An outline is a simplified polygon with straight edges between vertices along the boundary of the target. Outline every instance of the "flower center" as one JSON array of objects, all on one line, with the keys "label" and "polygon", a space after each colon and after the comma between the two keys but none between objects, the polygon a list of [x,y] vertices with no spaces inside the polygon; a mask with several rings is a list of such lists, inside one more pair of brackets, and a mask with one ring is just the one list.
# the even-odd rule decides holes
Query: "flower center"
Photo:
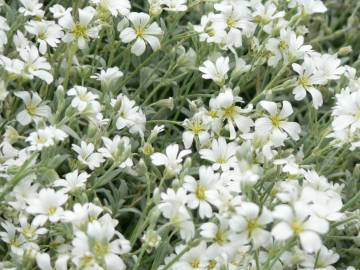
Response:
[{"label": "flower center", "polygon": [[56,208],[54,207],[50,207],[48,210],[48,215],[51,216],[55,214],[56,212]]},{"label": "flower center", "polygon": [[199,135],[203,130],[204,132],[204,129],[202,123],[199,121],[194,121],[191,126],[191,128],[192,132],[196,135]]},{"label": "flower center", "polygon": [[298,221],[294,221],[296,222],[293,222],[291,226],[295,234],[298,235],[302,232],[304,231],[304,229],[302,223]]},{"label": "flower center", "polygon": [[220,230],[218,230],[215,236],[214,240],[220,245],[224,245],[226,241],[226,236],[224,232]]},{"label": "flower center", "polygon": [[218,116],[216,111],[210,111],[209,114],[210,117],[213,118],[217,118],[217,116]]},{"label": "flower center", "polygon": [[275,115],[271,117],[271,122],[274,127],[278,128],[280,126],[281,118],[277,115]]},{"label": "flower center", "polygon": [[42,40],[44,40],[48,37],[47,36],[45,31],[42,31],[38,33],[38,38]]},{"label": "flower center", "polygon": [[[38,136],[37,141],[36,139],[37,144],[45,144],[47,142],[47,138],[43,136]],[[50,209],[49,210],[50,212]]]},{"label": "flower center", "polygon": [[214,259],[210,260],[209,261],[207,268],[208,270],[213,269],[216,267],[216,260],[212,260]]},{"label": "flower center", "polygon": [[283,50],[287,49],[288,46],[286,42],[282,40],[278,43],[280,44],[278,45],[280,50]]},{"label": "flower center", "polygon": [[72,31],[72,33],[76,38],[85,37],[87,36],[87,30],[86,26],[79,24],[81,23],[76,23],[73,28]]},{"label": "flower center", "polygon": [[235,28],[236,20],[234,18],[230,17],[227,19],[227,26],[230,28]]},{"label": "flower center", "polygon": [[33,237],[35,232],[34,227],[33,229],[30,225],[26,225],[23,229],[22,232],[24,236],[28,238],[32,238]]},{"label": "flower center", "polygon": [[23,69],[25,73],[29,73],[35,71],[37,69],[36,66],[30,63],[27,63],[24,67]]},{"label": "flower center", "polygon": [[305,88],[306,88],[310,86],[311,86],[309,79],[307,76],[303,75],[304,76],[300,76],[298,80],[298,83],[304,87]]},{"label": "flower center", "polygon": [[215,163],[224,164],[226,163],[226,159],[222,156],[218,157],[219,158],[215,161],[217,162]]},{"label": "flower center", "polygon": [[33,103],[29,103],[26,107],[27,112],[31,115],[35,115],[37,110],[37,108]]},{"label": "flower center", "polygon": [[109,249],[109,248],[108,244],[104,244],[97,242],[96,244],[95,242],[94,251],[95,255],[99,257],[103,257],[104,256],[108,253]]},{"label": "flower center", "polygon": [[80,100],[85,102],[88,101],[87,96],[86,94],[81,94],[78,96]]},{"label": "flower center", "polygon": [[249,237],[252,235],[256,228],[257,229],[259,226],[259,224],[257,219],[252,219],[248,221],[247,228],[248,233]]},{"label": "flower center", "polygon": [[144,28],[140,27],[135,27],[135,32],[136,36],[141,38],[142,37],[143,37],[145,30]]},{"label": "flower center", "polygon": [[199,268],[200,264],[200,260],[197,258],[193,259],[190,263],[191,267],[194,268]]},{"label": "flower center", "polygon": [[270,20],[267,16],[256,15],[258,16],[255,16],[255,22],[258,24],[266,25],[267,24],[271,21]]},{"label": "flower center", "polygon": [[201,200],[205,200],[205,192],[206,190],[202,185],[198,184],[195,194],[198,199]]},{"label": "flower center", "polygon": [[234,105],[232,105],[224,109],[224,117],[228,118],[232,118],[236,113],[236,110]]}]

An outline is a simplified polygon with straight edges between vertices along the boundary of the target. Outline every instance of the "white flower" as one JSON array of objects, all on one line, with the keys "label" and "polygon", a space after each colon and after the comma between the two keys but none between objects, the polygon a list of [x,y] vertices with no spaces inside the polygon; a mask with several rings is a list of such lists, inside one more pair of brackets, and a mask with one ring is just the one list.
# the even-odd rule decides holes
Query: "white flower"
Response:
[{"label": "white flower", "polygon": [[52,5],[49,9],[52,14],[53,14],[54,18],[60,18],[64,16],[68,13],[70,14],[72,10],[72,8],[69,8],[65,9],[62,5],[58,4],[54,4],[56,5]]},{"label": "white flower", "polygon": [[17,228],[18,231],[29,241],[36,241],[39,237],[39,236],[43,235],[48,232],[48,229],[45,228],[40,225],[35,223],[36,221],[34,218],[30,224],[28,221],[28,217],[24,215],[20,214],[19,219],[20,227]]},{"label": "white flower", "polygon": [[[201,242],[198,246],[192,248],[183,255],[174,265],[174,269],[192,270],[196,269],[201,270],[206,270],[208,265],[208,259],[206,256],[206,244],[205,242]],[[178,251],[181,252],[181,250]]]},{"label": "white flower", "polygon": [[345,68],[341,65],[341,60],[337,58],[337,56],[336,55],[324,54],[315,54],[313,57],[316,64],[317,71],[316,75],[318,80],[323,81],[323,84],[330,80],[338,80],[343,73],[345,72]]},{"label": "white flower", "polygon": [[277,19],[281,18],[285,16],[285,12],[281,11],[277,12],[277,10],[276,5],[272,2],[266,2],[263,5],[260,1],[256,3],[254,0],[255,4],[254,11],[252,15],[255,19],[256,22],[262,25],[267,25],[273,21]]},{"label": "white flower", "polygon": [[251,240],[255,247],[259,247],[264,245],[270,240],[271,236],[269,231],[265,230],[265,226],[271,222],[272,222],[272,216],[270,211],[266,207],[262,208],[260,214],[260,209],[258,205],[254,203],[247,202],[243,202],[241,207],[237,208],[237,215],[236,215],[230,219],[229,224],[231,229],[239,233],[241,238],[248,242]]},{"label": "white flower", "polygon": [[19,12],[23,14],[25,15],[23,16],[32,16],[43,17],[44,13],[44,12],[42,9],[42,3],[38,3],[40,2],[37,0],[20,0],[22,7],[19,8]]},{"label": "white flower", "polygon": [[211,149],[201,149],[199,153],[200,153],[201,158],[204,159],[211,161],[213,163],[212,167],[215,171],[221,168],[224,171],[229,170],[229,168],[234,167],[236,163],[236,159],[235,155],[237,147],[237,144],[233,142],[227,144],[225,138],[219,136],[218,140],[214,139],[211,145]]},{"label": "white flower", "polygon": [[206,240],[210,240],[212,243],[211,247],[217,249],[219,253],[220,253],[230,245],[235,242],[236,242],[238,237],[234,235],[234,233],[230,230],[229,225],[228,219],[226,218],[220,218],[218,215],[217,217],[219,221],[219,225],[212,222],[203,223],[200,227],[200,235],[206,239]]},{"label": "white flower", "polygon": [[[16,228],[12,223],[8,221],[5,221],[0,224],[1,226],[5,231],[1,231],[0,233],[0,237],[2,241],[9,245],[10,248],[12,253],[20,257],[23,256],[24,252],[23,245],[27,242],[25,237],[23,235],[19,235],[17,232]],[[14,268],[10,270],[15,270],[15,268]]]},{"label": "white flower", "polygon": [[268,66],[276,66],[282,58],[285,64],[291,62],[303,58],[304,54],[311,51],[312,46],[308,45],[304,45],[304,36],[297,36],[295,32],[289,29],[280,29],[280,38],[270,38],[267,42],[265,48],[270,51],[271,55],[268,60]]},{"label": "white flower", "polygon": [[166,155],[161,153],[155,153],[151,155],[151,159],[153,164],[157,166],[165,166],[166,169],[169,174],[172,175],[178,174],[181,170],[182,166],[182,161],[185,156],[190,154],[192,152],[189,150],[183,150],[179,152],[179,145],[177,144],[173,144],[166,147]]},{"label": "white flower", "polygon": [[179,231],[181,239],[186,240],[184,241],[189,241],[194,237],[195,233],[195,227],[190,215],[186,209],[184,208],[174,208],[171,212],[168,218],[169,219],[169,223],[171,224]]},{"label": "white flower", "polygon": [[[259,179],[262,172],[261,168],[257,163],[253,164],[252,162],[245,159],[240,159],[237,163],[233,170],[226,171],[222,175],[222,179],[226,187],[230,190],[234,192],[241,192],[242,189],[246,189],[250,186],[253,186]],[[237,155],[240,156],[244,155],[244,152],[237,151]]]},{"label": "white flower", "polygon": [[327,9],[326,7],[321,0],[291,0],[289,4],[287,5],[291,8],[298,7],[299,13],[306,15],[309,15],[315,13],[323,13],[327,11]]},{"label": "white flower", "polygon": [[60,219],[63,212],[63,208],[61,206],[67,202],[68,196],[61,191],[56,191],[49,188],[45,188],[40,190],[40,192],[34,197],[27,200],[28,206],[26,209],[27,212],[35,216],[35,224],[44,224],[48,220],[52,222],[56,222]]},{"label": "white flower", "polygon": [[96,220],[88,224],[87,232],[77,231],[75,237],[72,243],[73,247],[72,252],[74,264],[79,268],[91,269],[87,267],[96,267],[92,269],[103,269],[101,265],[110,270],[124,270],[126,267],[120,255],[130,252],[130,243],[118,232],[116,232],[112,223],[106,219],[102,222]]},{"label": "white flower", "polygon": [[64,132],[64,131],[53,126],[48,126],[44,129],[46,129],[51,133],[54,140],[57,141],[62,141],[69,136]]},{"label": "white flower", "polygon": [[31,145],[29,148],[30,151],[40,151],[44,148],[46,148],[55,144],[55,142],[53,139],[52,133],[47,129],[40,129],[38,130],[30,133],[30,134],[26,140],[26,141],[30,143]]},{"label": "white flower", "polygon": [[51,66],[50,65],[44,57],[40,57],[37,49],[35,46],[31,46],[31,47],[20,51],[19,53],[21,58],[23,59],[25,63],[23,69],[24,75],[30,79],[31,79],[35,76],[43,80],[48,84],[50,84],[53,80],[53,76],[47,71],[51,70]]},{"label": "white flower", "polygon": [[162,9],[169,11],[174,12],[182,12],[187,10],[187,5],[186,7],[187,0],[162,0],[162,4],[166,6]]},{"label": "white flower", "polygon": [[135,41],[131,48],[131,52],[136,55],[139,56],[143,54],[146,48],[145,40],[149,44],[154,51],[160,48],[160,42],[159,38],[163,33],[161,29],[156,22],[150,23],[150,17],[148,14],[144,13],[131,12],[128,16],[128,20],[129,19],[134,27],[128,27],[121,31],[120,35],[120,39],[125,43],[129,43],[135,40]]},{"label": "white flower", "polygon": [[23,100],[25,107],[25,109],[19,112],[16,117],[17,121],[24,126],[30,124],[33,120],[36,124],[37,123],[44,118],[46,119],[50,117],[51,115],[51,110],[49,106],[43,104],[42,100],[38,93],[34,92],[18,91],[20,92],[15,92],[14,95],[15,95]]},{"label": "white flower", "polygon": [[20,30],[17,30],[15,35],[13,37],[13,42],[15,46],[17,51],[21,51],[19,50],[24,49],[31,46],[31,44],[30,42],[24,35]]},{"label": "white flower", "polygon": [[64,42],[68,43],[73,41],[77,41],[78,47],[81,49],[85,49],[87,46],[87,42],[90,38],[94,39],[98,37],[98,33],[99,29],[97,26],[91,27],[90,23],[95,15],[96,11],[91,7],[89,6],[83,9],[78,9],[79,19],[75,22],[70,12],[65,13],[65,15],[59,19],[59,24],[67,31],[63,39]]},{"label": "white flower", "polygon": [[229,58],[227,57],[220,57],[216,59],[215,63],[209,60],[206,60],[203,64],[203,65],[199,67],[199,70],[203,73],[202,77],[205,79],[210,79],[214,81],[216,83],[220,85],[223,85],[228,76],[227,75],[227,74],[229,70]]},{"label": "white flower", "polygon": [[25,25],[26,31],[36,36],[37,40],[39,44],[39,51],[41,54],[45,54],[47,50],[47,46],[53,47],[57,47],[63,35],[62,28],[58,25],[51,21],[38,21],[32,20]]},{"label": "white flower", "polygon": [[72,227],[76,230],[80,229],[81,230],[82,230],[87,227],[88,223],[92,221],[97,220],[99,215],[103,212],[102,208],[92,203],[86,203],[82,205],[80,203],[76,203],[73,207],[73,211],[64,211],[62,218],[62,220],[66,223],[70,223],[75,227]]},{"label": "white flower", "polygon": [[360,128],[360,91],[351,92],[349,88],[341,90],[341,93],[336,95],[336,105],[334,106],[332,114],[334,118],[332,124],[333,130],[338,131],[343,130],[349,128],[352,133]]},{"label": "white flower", "polygon": [[[99,148],[98,150],[105,158],[109,158],[117,162],[121,161],[120,167],[122,168],[129,167],[133,166],[133,162],[131,158],[132,157],[127,157],[127,153],[131,152],[131,148],[130,139],[127,137],[121,137],[117,135],[111,140],[111,139],[106,137],[102,137],[103,142],[105,147]],[[123,155],[125,154],[126,156]]]},{"label": "white flower", "polygon": [[166,192],[161,193],[161,200],[157,207],[165,218],[169,219],[169,223],[176,227],[179,230],[181,238],[187,241],[194,237],[195,231],[194,224],[188,211],[185,205],[187,199],[187,195],[185,189],[179,188],[176,192],[172,189],[168,188]]},{"label": "white flower", "polygon": [[305,251],[310,252],[314,252],[320,249],[322,245],[322,242],[319,234],[323,234],[327,233],[329,229],[329,225],[327,221],[323,219],[311,214],[308,206],[302,202],[296,201],[292,207],[288,205],[277,205],[273,212],[273,217],[281,221],[275,225],[272,230],[272,234],[276,240],[286,240],[293,236],[299,237],[302,246]]},{"label": "white flower", "polygon": [[4,66],[5,70],[18,76],[26,78],[31,80],[37,77],[49,84],[53,81],[53,77],[49,70],[51,70],[51,66],[44,57],[39,56],[39,52],[35,46],[20,48],[19,50],[19,54],[22,60],[16,59],[10,59],[4,56],[0,55],[0,65]]},{"label": "white flower", "polygon": [[101,73],[96,73],[96,74],[91,76],[91,78],[93,78],[99,81],[105,82],[107,84],[114,82],[123,76],[123,74],[119,69],[118,67],[111,67],[113,68],[103,69],[99,72]]},{"label": "white flower", "polygon": [[200,144],[200,146],[207,142],[211,135],[207,132],[208,126],[205,122],[201,113],[198,114],[196,114],[190,119],[185,119],[183,124],[187,129],[187,130],[183,132],[182,137],[185,148],[190,148],[193,143],[195,137],[198,137]]},{"label": "white flower", "polygon": [[312,256],[306,256],[304,261],[301,264],[304,270],[336,270],[336,268],[331,264],[335,264],[340,258],[339,254],[338,254],[334,251],[329,249],[323,245],[320,249],[318,253],[317,253]]},{"label": "white flower", "polygon": [[180,209],[180,212],[187,213],[186,215],[188,215],[187,210],[185,206],[185,204],[187,201],[188,196],[186,191],[184,188],[180,188],[175,192],[173,189],[169,188],[166,191],[161,193],[161,202],[157,205],[158,209],[162,212],[163,216],[167,218],[170,218],[175,209]]},{"label": "white flower", "polygon": [[21,210],[25,210],[27,206],[26,202],[30,199],[35,197],[37,195],[37,191],[39,187],[39,183],[33,183],[34,178],[33,176],[29,176],[24,178],[16,185],[11,193],[11,197],[14,198],[10,200],[9,205],[11,205],[14,209]]},{"label": "white flower", "polygon": [[72,98],[71,106],[78,109],[79,112],[83,112],[88,106],[94,107],[96,108],[100,106],[96,99],[98,99],[98,96],[88,91],[86,87],[76,85],[67,92],[68,97],[69,96],[74,96],[73,100]]},{"label": "white flower", "polygon": [[213,213],[210,203],[211,205],[217,198],[216,184],[218,184],[219,180],[219,174],[213,172],[213,170],[209,167],[201,166],[199,169],[199,180],[195,180],[192,176],[184,176],[184,183],[183,187],[189,192],[187,199],[187,204],[189,208],[194,209],[199,208],[199,214],[200,218],[211,217]]},{"label": "white flower", "polygon": [[3,50],[3,47],[7,42],[8,41],[6,32],[11,29],[10,28],[8,24],[7,25],[7,21],[5,17],[0,16],[0,54]]},{"label": "white flower", "polygon": [[216,98],[211,100],[212,106],[217,107],[220,112],[220,116],[227,120],[227,127],[230,133],[230,139],[235,139],[236,135],[235,125],[241,133],[247,133],[250,131],[250,127],[254,126],[253,120],[249,117],[242,115],[250,113],[252,109],[252,105],[250,104],[245,108],[243,109],[235,104],[238,102],[243,100],[239,97],[234,97],[232,89],[227,88],[224,92],[220,93]]},{"label": "white flower", "polygon": [[77,190],[85,188],[86,182],[90,175],[85,172],[80,173],[78,172],[80,171],[76,170],[75,171],[68,173],[65,175],[65,179],[59,179],[54,182],[54,187],[61,187],[61,190],[65,193],[73,192]]},{"label": "white flower", "polygon": [[104,161],[102,154],[93,151],[96,149],[92,143],[87,144],[86,142],[82,141],[81,142],[80,146],[74,144],[73,143],[72,148],[78,155],[78,160],[82,163],[86,165],[92,170],[93,170],[101,165]]},{"label": "white flower", "polygon": [[223,3],[213,5],[218,10],[222,12],[216,16],[215,24],[225,25],[227,30],[226,38],[228,46],[232,46],[236,48],[242,46],[242,31],[245,35],[250,36],[256,30],[256,26],[251,20],[251,14],[249,8],[244,6],[241,8],[237,8],[236,6]]},{"label": "white flower", "polygon": [[296,100],[303,100],[306,96],[306,90],[311,94],[314,107],[317,109],[322,105],[323,101],[321,92],[312,85],[319,84],[323,84],[323,80],[321,80],[317,74],[315,63],[312,58],[304,56],[304,61],[302,65],[296,63],[292,64],[293,70],[298,73],[298,77],[297,86],[292,90]]},{"label": "white flower", "polygon": [[26,141],[30,143],[31,144],[28,148],[28,150],[33,151],[40,151],[44,148],[54,145],[57,141],[62,141],[69,136],[63,131],[52,126],[49,126],[42,129],[38,129],[37,131],[31,132]]},{"label": "white flower", "polygon": [[96,5],[102,9],[108,10],[111,14],[111,15],[116,16],[121,15],[126,16],[129,14],[131,6],[129,0],[91,0],[90,2]]},{"label": "white flower", "polygon": [[293,155],[291,155],[283,159],[280,159],[274,160],[274,164],[279,165],[283,165],[282,167],[282,171],[291,175],[298,175],[302,172],[301,171],[299,164],[298,164],[295,156]]},{"label": "white flower", "polygon": [[202,16],[201,19],[200,25],[196,25],[195,24],[194,29],[198,34],[199,32],[199,37],[200,41],[205,41],[209,43],[219,43],[222,41],[223,37],[226,37],[226,31],[225,33],[226,24],[222,23],[223,22],[217,20],[217,15],[211,12],[211,13]]},{"label": "white flower", "polygon": [[36,256],[36,262],[39,269],[44,270],[66,270],[67,268],[67,262],[69,258],[69,256],[67,255],[59,255],[59,256],[55,262],[54,269],[51,265],[51,263],[50,256],[46,253],[38,253]]},{"label": "white flower", "polygon": [[268,101],[261,101],[260,104],[270,115],[266,117],[262,117],[257,119],[255,123],[255,127],[256,131],[265,134],[269,134],[271,137],[271,141],[277,146],[282,145],[284,140],[290,135],[293,140],[299,140],[299,133],[301,132],[301,128],[299,124],[295,122],[290,122],[286,121],[287,117],[291,115],[293,111],[291,104],[287,101],[283,101],[281,111],[279,111],[276,103]]},{"label": "white flower", "polygon": [[131,100],[126,96],[122,94],[119,94],[116,99],[111,99],[111,105],[117,112],[116,127],[120,130],[126,127],[129,128],[130,133],[138,133],[142,136],[145,129],[146,118],[140,107],[136,105],[135,101]]}]

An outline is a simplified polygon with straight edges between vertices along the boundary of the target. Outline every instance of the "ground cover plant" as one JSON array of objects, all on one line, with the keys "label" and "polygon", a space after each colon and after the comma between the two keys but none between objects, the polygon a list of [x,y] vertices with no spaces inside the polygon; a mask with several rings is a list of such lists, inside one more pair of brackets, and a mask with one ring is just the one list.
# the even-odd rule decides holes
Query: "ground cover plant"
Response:
[{"label": "ground cover plant", "polygon": [[221,270],[360,269],[360,80],[358,76],[360,44],[360,2],[355,0],[63,0],[0,0],[0,269],[167,270]]}]

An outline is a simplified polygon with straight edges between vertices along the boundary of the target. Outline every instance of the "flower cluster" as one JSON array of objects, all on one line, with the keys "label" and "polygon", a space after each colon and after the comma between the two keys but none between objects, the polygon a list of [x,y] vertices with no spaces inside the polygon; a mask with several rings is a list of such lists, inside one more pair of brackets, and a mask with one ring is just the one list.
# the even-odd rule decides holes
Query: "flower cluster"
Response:
[{"label": "flower cluster", "polygon": [[[334,1],[310,0],[155,0],[139,1],[117,0],[63,1],[20,0],[7,2],[0,0],[0,269],[83,270],[159,269],[164,270],[244,270],[277,269],[356,270],[360,265],[358,256],[360,244],[360,173],[359,160],[360,138],[360,80],[357,74],[358,42],[351,43],[350,31],[358,31],[360,3],[338,8]],[[350,38],[331,43],[343,35]]]}]

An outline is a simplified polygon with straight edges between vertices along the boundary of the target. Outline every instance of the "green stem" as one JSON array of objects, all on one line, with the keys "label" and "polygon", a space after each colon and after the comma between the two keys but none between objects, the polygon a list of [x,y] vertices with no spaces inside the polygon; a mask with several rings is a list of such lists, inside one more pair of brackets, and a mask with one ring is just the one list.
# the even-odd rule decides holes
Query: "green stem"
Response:
[{"label": "green stem", "polygon": [[360,198],[360,191],[358,191],[346,204],[342,207],[341,211],[344,211],[348,209],[353,206],[353,204],[357,202]]}]

